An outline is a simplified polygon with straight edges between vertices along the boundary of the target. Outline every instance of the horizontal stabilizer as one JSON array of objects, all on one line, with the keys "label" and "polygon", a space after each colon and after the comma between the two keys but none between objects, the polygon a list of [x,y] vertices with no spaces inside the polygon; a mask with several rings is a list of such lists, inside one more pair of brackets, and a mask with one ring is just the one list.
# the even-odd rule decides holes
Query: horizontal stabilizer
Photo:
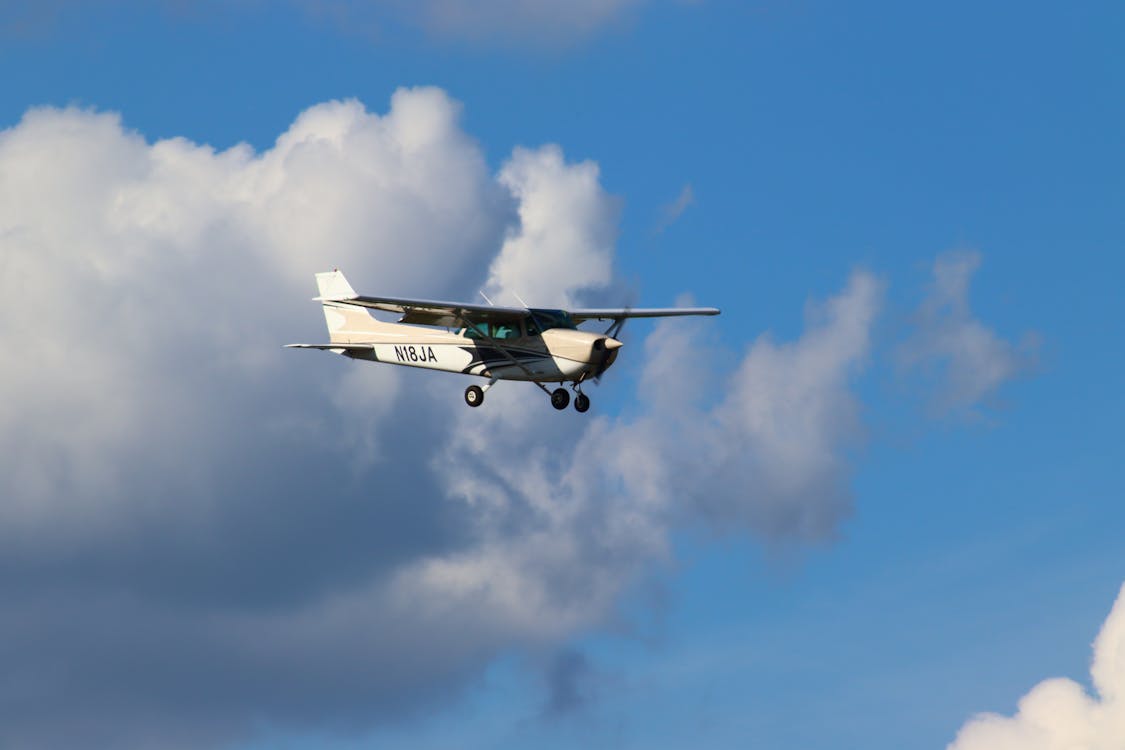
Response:
[{"label": "horizontal stabilizer", "polygon": [[378,361],[371,344],[359,344],[338,343],[334,344],[290,344],[284,345],[284,348],[302,348],[309,349],[324,350],[343,355],[355,359],[365,359],[374,361]]}]

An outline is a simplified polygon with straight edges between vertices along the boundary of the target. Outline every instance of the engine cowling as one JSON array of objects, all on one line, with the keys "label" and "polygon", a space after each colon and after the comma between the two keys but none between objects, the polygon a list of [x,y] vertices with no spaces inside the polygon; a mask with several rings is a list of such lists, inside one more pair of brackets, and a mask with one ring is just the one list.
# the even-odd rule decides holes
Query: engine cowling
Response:
[{"label": "engine cowling", "polygon": [[622,342],[616,339],[606,336],[602,336],[594,341],[592,349],[591,364],[595,364],[594,377],[599,378],[613,363],[617,357],[618,349],[622,346]]}]

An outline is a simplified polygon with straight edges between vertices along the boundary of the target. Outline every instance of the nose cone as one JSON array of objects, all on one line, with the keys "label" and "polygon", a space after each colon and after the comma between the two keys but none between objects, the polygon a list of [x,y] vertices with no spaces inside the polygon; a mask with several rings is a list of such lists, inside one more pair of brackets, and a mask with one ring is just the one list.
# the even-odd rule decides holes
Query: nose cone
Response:
[{"label": "nose cone", "polygon": [[618,349],[622,346],[622,342],[613,338],[607,336],[596,339],[593,346],[594,352],[590,363],[595,364],[594,377],[598,378],[612,365],[616,358],[618,353]]}]

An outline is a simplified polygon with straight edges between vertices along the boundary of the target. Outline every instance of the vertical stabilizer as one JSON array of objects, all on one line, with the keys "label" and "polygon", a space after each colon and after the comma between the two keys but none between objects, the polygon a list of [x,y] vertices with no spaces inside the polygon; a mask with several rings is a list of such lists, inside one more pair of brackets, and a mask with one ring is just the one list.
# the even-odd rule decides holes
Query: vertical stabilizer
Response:
[{"label": "vertical stabilizer", "polygon": [[330,272],[317,273],[316,277],[319,293],[319,299],[326,300],[344,300],[355,297],[358,295],[348,282],[342,272],[337,269]]},{"label": "vertical stabilizer", "polygon": [[364,343],[370,340],[371,334],[379,330],[385,325],[374,319],[365,307],[348,304],[348,300],[358,296],[339,269],[331,272],[316,273],[316,278],[320,294],[317,299],[321,300],[331,343]]}]

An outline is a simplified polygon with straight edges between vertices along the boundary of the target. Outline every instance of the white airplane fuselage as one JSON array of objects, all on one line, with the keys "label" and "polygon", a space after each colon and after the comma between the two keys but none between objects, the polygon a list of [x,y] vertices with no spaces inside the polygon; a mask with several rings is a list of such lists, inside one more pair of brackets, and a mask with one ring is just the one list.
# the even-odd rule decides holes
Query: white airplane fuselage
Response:
[{"label": "white airplane fuselage", "polygon": [[455,333],[428,327],[378,321],[361,308],[325,303],[332,343],[347,344],[339,352],[353,358],[406,366],[475,375],[491,379],[548,382],[580,381],[599,374],[612,364],[622,342],[603,334],[564,328],[549,329],[537,335],[518,335],[501,340],[468,335],[469,328]]},{"label": "white airplane fuselage", "polygon": [[[597,380],[614,362],[622,343],[616,337],[626,319],[719,314],[718,308],[595,308],[561,309],[495,306],[486,296],[487,306],[469,303],[357,294],[338,269],[315,274],[319,293],[315,300],[322,303],[330,344],[286,344],[290,348],[325,350],[354,359],[478,376],[489,380],[483,385],[472,384],[465,388],[465,401],[469,407],[481,407],[486,392],[499,380],[530,381],[546,393],[555,410],[565,410],[572,400],[564,384],[570,384],[575,411],[583,413],[590,409],[590,399],[582,390],[587,379]],[[613,321],[603,334],[577,329],[577,325],[594,321]],[[370,314],[371,310],[401,315],[397,323],[384,322]],[[553,391],[545,383],[559,383]]]}]

